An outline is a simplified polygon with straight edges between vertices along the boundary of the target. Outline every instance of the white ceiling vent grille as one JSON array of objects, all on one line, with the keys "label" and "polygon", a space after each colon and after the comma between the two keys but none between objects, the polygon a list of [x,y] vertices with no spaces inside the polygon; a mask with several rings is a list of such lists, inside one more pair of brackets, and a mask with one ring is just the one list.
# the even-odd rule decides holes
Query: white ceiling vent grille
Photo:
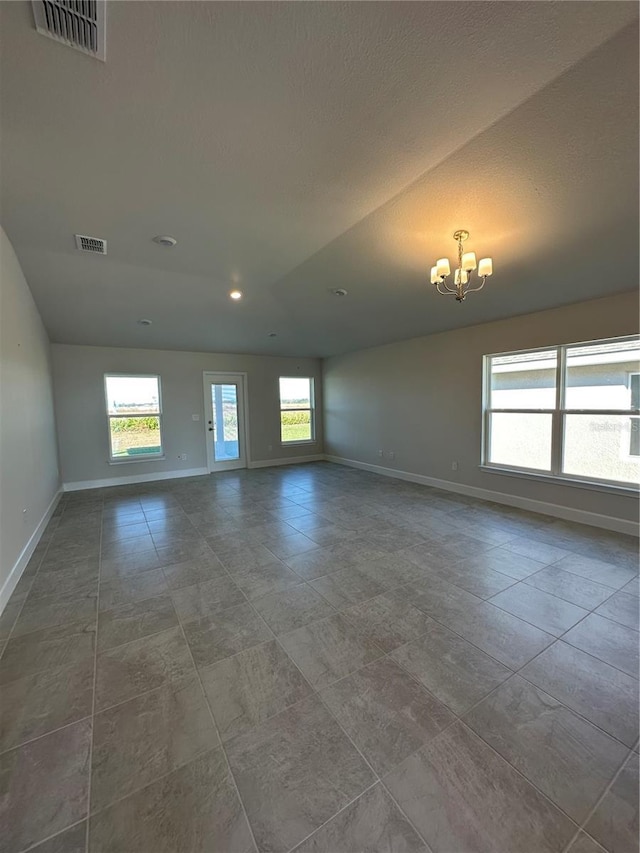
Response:
[{"label": "white ceiling vent grille", "polygon": [[42,34],[104,61],[106,57],[105,26],[105,0],[32,0],[36,29]]},{"label": "white ceiling vent grille", "polygon": [[80,251],[105,255],[107,254],[107,241],[101,238],[98,238],[81,235],[75,235],[76,246]]}]

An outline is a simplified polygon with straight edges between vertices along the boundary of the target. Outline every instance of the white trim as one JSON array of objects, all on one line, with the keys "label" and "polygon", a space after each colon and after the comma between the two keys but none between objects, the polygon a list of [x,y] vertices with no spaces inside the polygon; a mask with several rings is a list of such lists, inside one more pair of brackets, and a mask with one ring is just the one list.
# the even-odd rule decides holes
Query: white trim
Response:
[{"label": "white trim", "polygon": [[[205,451],[207,462],[207,473],[214,473],[227,470],[243,470],[251,467],[249,416],[248,373],[239,371],[217,371],[203,370],[204,419],[204,433]],[[233,383],[235,377],[240,377],[241,395],[238,399],[238,415],[243,429],[238,431],[239,444],[242,450],[239,464],[229,464],[228,466],[224,463],[212,464],[213,456],[209,442],[207,416],[210,403],[210,385],[215,384],[215,380],[207,377],[230,378]]]},{"label": "white trim", "polygon": [[300,464],[313,462],[324,461],[327,457],[323,454],[316,454],[312,455],[282,458],[276,459],[262,460],[249,463],[248,467],[251,469],[277,466],[293,464]]},{"label": "white trim", "polygon": [[59,489],[54,496],[38,525],[30,537],[23,549],[0,590],[0,614],[3,611],[23,573],[41,538],[43,533],[53,514],[62,495],[62,489]]},{"label": "white trim", "polygon": [[373,472],[385,476],[429,486],[515,507],[550,516],[636,536],[640,536],[640,525],[632,521],[564,506],[534,499],[527,498],[431,477],[325,454],[326,461]]},{"label": "white trim", "polygon": [[92,489],[119,485],[141,483],[180,478],[184,478],[209,474],[207,467],[203,468],[185,469],[178,470],[109,478],[93,480],[71,482],[62,484],[64,492]]}]

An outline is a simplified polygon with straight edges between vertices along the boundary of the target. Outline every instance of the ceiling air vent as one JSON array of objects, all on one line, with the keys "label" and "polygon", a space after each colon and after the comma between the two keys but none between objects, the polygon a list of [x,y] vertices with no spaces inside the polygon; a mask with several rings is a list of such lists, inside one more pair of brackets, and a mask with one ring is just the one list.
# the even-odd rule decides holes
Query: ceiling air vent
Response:
[{"label": "ceiling air vent", "polygon": [[36,29],[40,33],[104,61],[106,57],[105,28],[105,0],[32,0]]},{"label": "ceiling air vent", "polygon": [[107,253],[107,243],[104,239],[75,234],[76,247],[81,251],[90,253],[106,255]]}]

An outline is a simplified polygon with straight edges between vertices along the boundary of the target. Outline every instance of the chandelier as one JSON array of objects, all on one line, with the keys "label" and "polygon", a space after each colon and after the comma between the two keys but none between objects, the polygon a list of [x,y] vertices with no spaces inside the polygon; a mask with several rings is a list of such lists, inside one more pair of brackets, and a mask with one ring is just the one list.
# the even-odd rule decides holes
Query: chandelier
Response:
[{"label": "chandelier", "polygon": [[[454,272],[453,287],[447,283],[447,279],[450,275],[451,271],[448,258],[440,258],[431,269],[431,282],[441,295],[450,294],[454,295],[457,301],[462,302],[466,297],[467,293],[479,291],[483,288],[487,277],[493,273],[491,258],[483,258],[477,264],[475,252],[469,252],[463,253],[463,244],[469,237],[469,232],[462,229],[456,231],[453,236],[458,244],[458,265]],[[473,274],[477,268],[476,281],[481,280],[473,287]]]}]

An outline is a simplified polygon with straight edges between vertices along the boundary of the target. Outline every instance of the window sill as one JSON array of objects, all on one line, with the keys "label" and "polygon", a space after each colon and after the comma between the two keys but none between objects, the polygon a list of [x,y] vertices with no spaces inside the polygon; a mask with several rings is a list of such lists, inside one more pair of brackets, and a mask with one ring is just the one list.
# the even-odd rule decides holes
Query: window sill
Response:
[{"label": "window sill", "polygon": [[141,456],[134,458],[118,460],[109,460],[107,464],[116,466],[130,464],[134,464],[139,462],[143,462],[162,461],[166,460],[166,456],[162,455],[163,456]]},{"label": "window sill", "polygon": [[297,441],[281,442],[280,445],[282,447],[303,446],[308,445],[313,445],[318,443],[314,438],[310,440],[303,440]]},{"label": "window sill", "polygon": [[594,481],[555,475],[526,471],[518,469],[481,464],[479,468],[484,472],[506,476],[539,481],[558,485],[584,489],[592,491],[601,491],[610,494],[617,494],[623,496],[636,496],[640,495],[640,489],[632,485],[628,486],[600,481]]}]

